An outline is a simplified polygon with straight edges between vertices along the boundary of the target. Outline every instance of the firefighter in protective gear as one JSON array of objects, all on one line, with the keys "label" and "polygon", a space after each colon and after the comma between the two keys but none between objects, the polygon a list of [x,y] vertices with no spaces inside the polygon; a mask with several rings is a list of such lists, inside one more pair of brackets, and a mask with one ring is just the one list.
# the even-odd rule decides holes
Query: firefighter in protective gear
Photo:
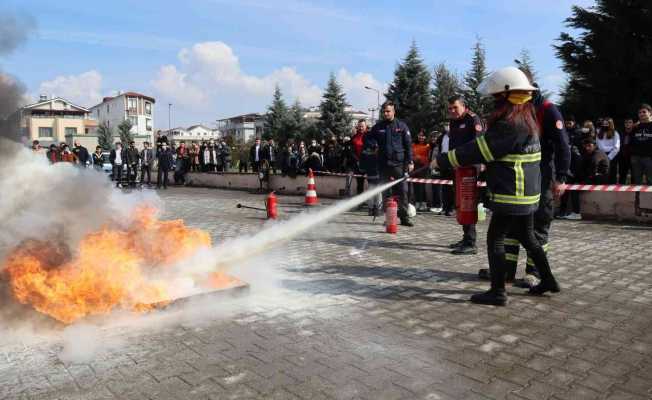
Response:
[{"label": "firefighter in protective gear", "polygon": [[541,276],[541,282],[530,290],[530,294],[539,295],[548,292],[559,292],[559,287],[551,271],[546,254],[534,234],[534,215],[540,199],[541,171],[539,165],[542,156],[534,107],[531,102],[532,92],[536,90],[521,71],[513,66],[496,71],[480,85],[481,94],[494,96],[495,110],[488,122],[487,132],[473,141],[439,156],[433,162],[433,167],[456,167],[485,163],[488,167],[486,173],[488,206],[493,212],[487,235],[487,240],[491,287],[488,292],[472,295],[471,302],[504,306],[507,302],[505,287],[506,260],[505,255],[505,240],[508,233],[513,233],[529,252]]},{"label": "firefighter in protective gear", "polygon": [[[540,165],[541,171],[541,196],[538,208],[534,216],[534,227],[535,235],[547,253],[549,249],[549,233],[554,214],[554,200],[562,195],[561,185],[565,183],[571,165],[571,157],[568,134],[565,129],[564,120],[558,108],[551,102],[543,98],[540,91],[534,91],[532,102],[536,111],[537,120],[541,133],[540,137],[542,157]],[[505,242],[507,265],[507,282],[514,281],[517,269],[520,244],[514,235],[509,235]],[[516,286],[527,287],[534,286],[538,280],[538,275],[532,258],[528,255],[526,263],[526,274],[525,279],[515,282]],[[482,269],[479,273],[480,278],[488,278],[488,270]],[[526,75],[530,82],[531,77]],[[534,82],[533,87],[538,87]]]}]

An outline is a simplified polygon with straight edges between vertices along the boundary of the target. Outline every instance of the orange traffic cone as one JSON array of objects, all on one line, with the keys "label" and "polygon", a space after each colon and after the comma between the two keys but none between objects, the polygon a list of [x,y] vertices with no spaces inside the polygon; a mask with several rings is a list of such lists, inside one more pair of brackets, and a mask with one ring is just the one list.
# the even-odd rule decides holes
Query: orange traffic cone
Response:
[{"label": "orange traffic cone", "polygon": [[309,206],[318,205],[318,199],[317,195],[314,175],[312,169],[309,169],[307,188],[305,198],[305,205]]}]

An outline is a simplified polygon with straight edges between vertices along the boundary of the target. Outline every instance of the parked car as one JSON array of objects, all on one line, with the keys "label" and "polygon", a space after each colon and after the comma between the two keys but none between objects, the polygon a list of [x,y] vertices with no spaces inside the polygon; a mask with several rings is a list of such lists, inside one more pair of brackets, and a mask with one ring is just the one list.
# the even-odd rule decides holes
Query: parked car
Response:
[{"label": "parked car", "polygon": [[102,169],[104,172],[110,174],[112,177],[112,165],[110,162],[110,153],[105,151],[106,152],[102,152],[102,158],[103,162]]}]

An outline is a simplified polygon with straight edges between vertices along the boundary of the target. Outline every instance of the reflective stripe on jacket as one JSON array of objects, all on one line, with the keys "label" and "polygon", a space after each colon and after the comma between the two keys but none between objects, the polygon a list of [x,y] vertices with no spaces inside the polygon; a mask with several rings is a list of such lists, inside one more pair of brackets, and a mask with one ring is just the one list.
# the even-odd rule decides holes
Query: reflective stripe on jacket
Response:
[{"label": "reflective stripe on jacket", "polygon": [[527,215],[537,210],[540,197],[541,173],[540,167],[541,155],[541,149],[538,136],[530,133],[526,127],[516,127],[504,121],[498,121],[485,134],[472,141],[446,153],[441,154],[437,160],[441,168],[466,166],[482,163],[487,165],[486,175],[488,192],[489,208],[498,213],[513,215]]}]

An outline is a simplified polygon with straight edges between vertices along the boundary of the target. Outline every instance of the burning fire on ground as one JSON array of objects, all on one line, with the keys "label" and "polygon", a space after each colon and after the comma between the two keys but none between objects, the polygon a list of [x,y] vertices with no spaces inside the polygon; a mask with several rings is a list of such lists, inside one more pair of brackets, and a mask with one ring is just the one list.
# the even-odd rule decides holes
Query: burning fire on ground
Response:
[{"label": "burning fire on ground", "polygon": [[[25,304],[64,323],[71,323],[83,317],[107,313],[117,308],[139,311],[147,311],[173,300],[174,282],[166,273],[170,273],[173,265],[193,256],[200,250],[212,246],[208,232],[187,227],[182,220],[162,221],[156,217],[157,209],[142,207],[136,210],[131,222],[126,228],[107,224],[97,231],[87,234],[74,250],[62,242],[29,240],[9,252],[0,271],[4,273],[12,294],[18,302]],[[223,273],[215,272],[203,285],[214,290],[236,286],[240,281]]]}]

